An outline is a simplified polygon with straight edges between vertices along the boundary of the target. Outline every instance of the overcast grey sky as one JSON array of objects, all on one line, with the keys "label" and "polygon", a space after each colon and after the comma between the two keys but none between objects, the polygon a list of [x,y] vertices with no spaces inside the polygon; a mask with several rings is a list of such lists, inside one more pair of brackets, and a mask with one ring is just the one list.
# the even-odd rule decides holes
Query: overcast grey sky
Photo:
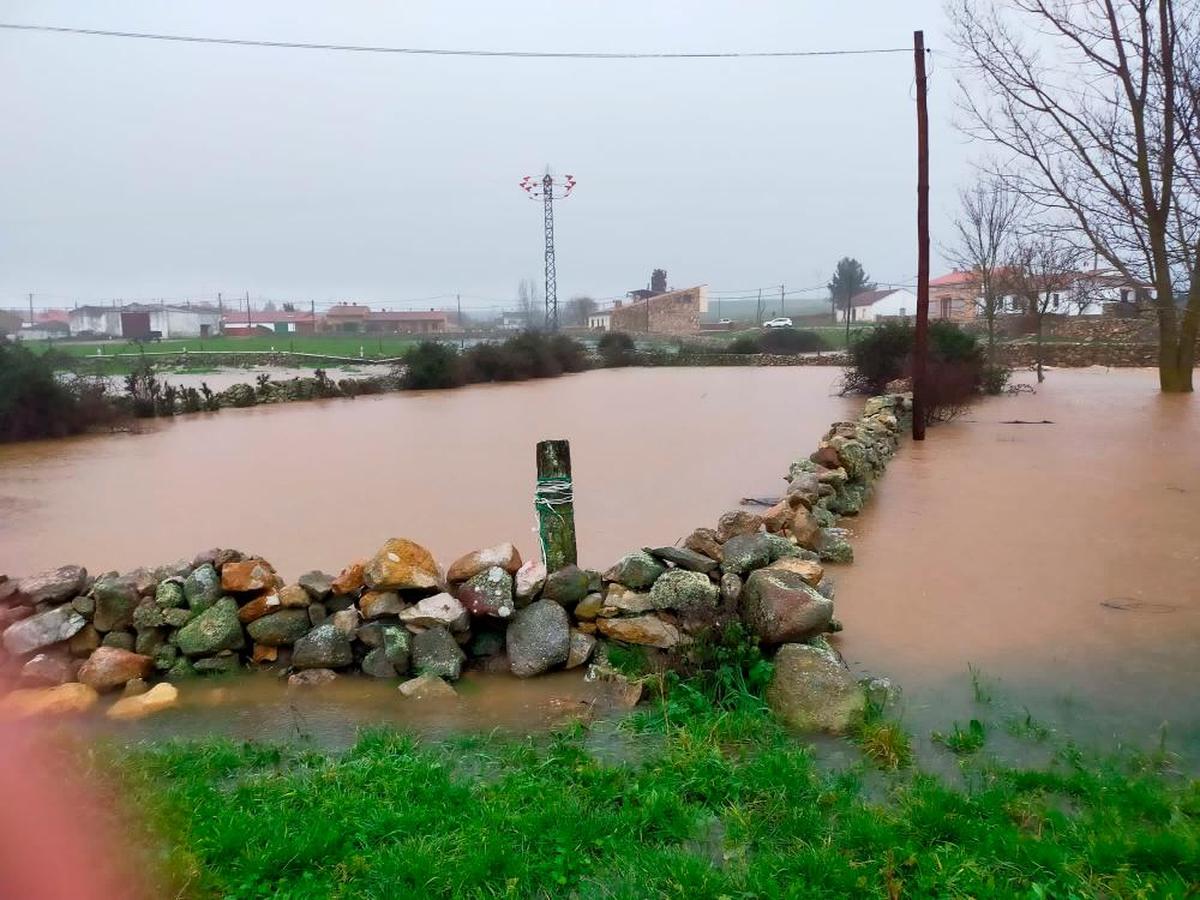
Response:
[{"label": "overcast grey sky", "polygon": [[[665,267],[674,286],[706,282],[716,292],[784,283],[791,289],[823,284],[840,255],[855,255],[878,281],[909,281],[915,276],[915,134],[911,54],[804,59],[632,61],[422,57],[208,46],[0,31],[0,306],[20,305],[31,290],[43,306],[106,298],[195,298],[225,294],[305,300],[354,299],[419,307],[423,298],[462,292],[469,308],[510,300],[521,277],[542,278],[542,215],[518,188],[519,178],[550,166],[579,179],[575,194],[557,209],[559,294],[612,297],[644,284],[652,267]],[[308,2],[9,2],[0,2],[0,21],[312,42],[519,50],[778,50],[907,46],[919,26],[933,49],[948,50],[940,0],[862,0],[840,3],[601,0],[594,2]],[[934,274],[945,265],[936,253],[972,150],[951,126],[953,91],[949,57],[934,55],[931,102]]]}]

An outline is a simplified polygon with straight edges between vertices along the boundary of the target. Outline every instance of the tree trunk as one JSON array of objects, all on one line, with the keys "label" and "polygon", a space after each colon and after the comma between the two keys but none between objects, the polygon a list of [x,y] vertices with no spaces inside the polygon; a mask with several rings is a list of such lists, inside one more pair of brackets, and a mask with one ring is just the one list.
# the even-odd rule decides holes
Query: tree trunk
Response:
[{"label": "tree trunk", "polygon": [[[1159,365],[1160,387],[1164,393],[1189,393],[1193,391],[1193,372],[1195,353],[1195,334],[1181,334],[1178,343],[1160,335],[1160,354]],[[1191,329],[1182,329],[1185,333]]]},{"label": "tree trunk", "polygon": [[1040,384],[1044,382],[1043,363],[1043,320],[1042,316],[1036,316],[1036,368],[1037,382]]}]

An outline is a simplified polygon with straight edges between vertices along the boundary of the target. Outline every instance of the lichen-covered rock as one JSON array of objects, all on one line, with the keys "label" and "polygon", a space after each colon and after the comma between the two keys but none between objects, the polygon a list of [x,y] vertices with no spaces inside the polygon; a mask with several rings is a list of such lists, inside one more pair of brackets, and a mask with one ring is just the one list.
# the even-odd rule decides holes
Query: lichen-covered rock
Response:
[{"label": "lichen-covered rock", "polygon": [[105,713],[108,718],[123,721],[137,720],[175,706],[178,702],[178,690],[171,684],[164,682],[155,685],[147,691],[136,695],[123,697],[111,706]]},{"label": "lichen-covered rock", "polygon": [[252,639],[258,644],[274,647],[284,646],[293,644],[312,629],[307,609],[281,609],[253,621],[247,626],[247,631]]},{"label": "lichen-covered rock", "polygon": [[455,680],[460,676],[465,655],[449,631],[444,626],[436,625],[412,636],[411,661],[413,670],[420,674],[427,674]]},{"label": "lichen-covered rock", "polygon": [[290,584],[279,588],[278,593],[280,604],[286,609],[307,609],[312,600],[308,592],[299,584]]},{"label": "lichen-covered rock", "polygon": [[724,573],[722,577],[719,586],[720,598],[723,605],[730,609],[736,610],[743,587],[743,581],[741,577],[732,573]]},{"label": "lichen-covered rock", "polygon": [[333,586],[333,577],[319,570],[314,570],[299,576],[298,585],[305,590],[314,601],[322,601],[331,593]]},{"label": "lichen-covered rock", "polygon": [[572,608],[590,592],[591,578],[589,573],[575,565],[568,565],[548,575],[542,591],[542,598],[551,600],[567,608]]},{"label": "lichen-covered rock", "polygon": [[815,547],[822,561],[841,563],[851,563],[854,557],[853,549],[848,539],[848,532],[839,528],[822,528]]},{"label": "lichen-covered rock", "polygon": [[315,668],[297,672],[288,677],[288,687],[314,687],[330,683],[337,679],[337,674],[329,669]]},{"label": "lichen-covered rock", "polygon": [[353,640],[356,636],[361,622],[360,614],[356,608],[351,607],[344,610],[340,610],[330,616],[328,622],[340,631],[348,638]]},{"label": "lichen-covered rock", "polygon": [[133,611],[139,600],[136,580],[128,575],[106,574],[97,579],[93,586],[92,593],[95,600],[95,608],[92,621],[97,629],[102,632],[125,629],[131,625]]},{"label": "lichen-covered rock", "polygon": [[802,574],[783,570],[761,569],[752,573],[745,583],[741,600],[744,621],[748,629],[765,644],[777,644],[802,641],[825,631],[832,616],[833,604],[808,584]]},{"label": "lichen-covered rock", "polygon": [[334,669],[352,665],[353,655],[350,639],[332,623],[324,623],[313,628],[302,637],[295,641],[291,665],[298,669]]},{"label": "lichen-covered rock", "polygon": [[724,559],[722,565],[723,571],[741,575],[767,565],[771,561],[772,545],[769,539],[774,536],[763,533],[737,534],[723,544]]},{"label": "lichen-covered rock", "polygon": [[524,606],[537,597],[544,587],[548,573],[544,564],[539,560],[528,560],[521,565],[514,577],[514,592],[517,605]]},{"label": "lichen-covered rock", "polygon": [[640,550],[625,555],[603,575],[605,580],[620,583],[633,590],[649,589],[661,575],[666,571],[666,567],[647,551]]},{"label": "lichen-covered rock", "polygon": [[14,655],[21,655],[69,639],[80,631],[89,623],[67,603],[56,608],[27,617],[12,624],[4,631],[2,640],[5,650]]},{"label": "lichen-covered rock", "polygon": [[498,618],[510,618],[516,609],[513,587],[513,579],[507,570],[497,564],[477,572],[466,579],[459,588],[457,598],[470,614]]},{"label": "lichen-covered rock", "polygon": [[367,653],[361,664],[362,673],[372,677],[383,679],[391,679],[397,677],[397,673],[393,665],[388,659],[383,648],[374,648]]},{"label": "lichen-covered rock", "polygon": [[191,620],[194,614],[190,609],[184,608],[173,607],[162,610],[162,615],[165,626],[176,628],[181,627]]},{"label": "lichen-covered rock", "polygon": [[359,608],[364,619],[373,619],[381,617],[398,615],[407,607],[396,591],[365,591],[359,600]]},{"label": "lichen-covered rock", "polygon": [[411,662],[412,636],[405,627],[393,625],[385,625],[382,629],[382,647],[385,657],[399,675],[409,672]]},{"label": "lichen-covered rock", "polygon": [[189,607],[194,611],[201,612],[209,608],[221,598],[222,594],[220,578],[212,563],[205,563],[192,571],[184,581],[183,586],[184,594]]},{"label": "lichen-covered rock", "polygon": [[[658,608],[650,592],[642,592],[634,591],[618,583],[610,583],[606,588],[601,606],[597,614],[604,617],[620,615],[641,614]],[[590,617],[578,615],[578,605],[576,611],[576,618],[585,620]]]},{"label": "lichen-covered rock", "polygon": [[20,579],[17,585],[17,594],[22,601],[30,605],[68,600],[83,591],[87,582],[87,570],[80,566],[68,565]]},{"label": "lichen-covered rock", "polygon": [[716,560],[696,551],[685,548],[673,547],[659,547],[657,548],[646,548],[646,552],[657,558],[671,563],[680,568],[707,574],[715,570],[718,565]]},{"label": "lichen-covered rock", "polygon": [[528,677],[539,674],[567,661],[570,649],[570,623],[566,612],[559,603],[550,599],[544,598],[529,605],[515,616],[506,633],[506,648],[513,674],[519,677]]},{"label": "lichen-covered rock", "polygon": [[162,609],[182,607],[186,601],[184,593],[183,582],[175,579],[169,579],[159,583],[155,592],[154,602]]},{"label": "lichen-covered rock", "polygon": [[169,681],[176,682],[196,677],[198,674],[190,660],[185,657],[179,657],[172,663],[166,671],[164,677]]},{"label": "lichen-covered rock", "polygon": [[99,692],[110,690],[120,687],[133,678],[148,678],[154,669],[154,658],[125,650],[112,647],[101,646],[81,666],[78,673],[78,680]]},{"label": "lichen-covered rock", "polygon": [[365,566],[363,574],[366,585],[377,590],[431,589],[438,587],[439,573],[434,557],[422,546],[404,538],[392,538],[387,541]]},{"label": "lichen-covered rock", "polygon": [[140,631],[162,627],[165,624],[161,609],[153,599],[148,598],[143,600],[134,608],[132,616],[132,624],[134,628]]},{"label": "lichen-covered rock", "polygon": [[244,647],[244,639],[236,601],[231,597],[223,597],[197,615],[176,633],[175,642],[181,652],[190,657],[212,654],[225,650],[236,650]]},{"label": "lichen-covered rock", "polygon": [[585,621],[594,619],[599,615],[604,606],[604,595],[599,593],[589,593],[584,599],[577,604],[574,613],[574,617],[579,620]]},{"label": "lichen-covered rock", "polygon": [[845,733],[861,721],[865,708],[865,693],[835,653],[827,648],[794,643],[781,646],[775,657],[773,678],[766,692],[767,702],[778,717],[789,727],[803,732],[822,731],[837,734]]},{"label": "lichen-covered rock", "polygon": [[565,666],[569,670],[586,664],[591,657],[597,642],[593,636],[573,628],[570,633],[569,651]]},{"label": "lichen-covered rock", "polygon": [[677,628],[652,614],[623,618],[603,618],[596,621],[597,627],[601,634],[612,639],[623,642],[668,649],[675,647],[680,642],[680,634]]},{"label": "lichen-covered rock", "polygon": [[76,714],[84,712],[95,706],[99,699],[97,691],[88,685],[77,682],[70,682],[55,687],[22,689],[14,690],[0,698],[0,716],[7,718],[22,718],[27,716]]},{"label": "lichen-covered rock", "polygon": [[521,556],[512,543],[502,543],[494,546],[474,551],[459,558],[447,570],[447,580],[452,583],[464,582],[492,567],[498,567],[513,576],[522,566]]},{"label": "lichen-covered rock", "polygon": [[441,593],[423,598],[411,607],[398,614],[401,621],[415,628],[426,628],[442,626],[456,632],[463,631],[469,626],[469,615],[457,599],[446,593]]},{"label": "lichen-covered rock", "polygon": [[716,538],[719,543],[726,544],[732,537],[757,533],[762,527],[762,517],[744,510],[735,510],[724,513],[719,517],[716,532]]},{"label": "lichen-covered rock", "polygon": [[705,574],[679,569],[672,569],[662,575],[654,584],[650,591],[650,599],[654,608],[684,611],[700,611],[716,608],[719,590]]},{"label": "lichen-covered rock", "polygon": [[272,566],[264,560],[255,558],[226,563],[221,570],[221,586],[224,591],[240,593],[273,590],[279,586],[278,578]]},{"label": "lichen-covered rock", "polygon": [[110,632],[104,635],[101,644],[102,647],[109,647],[131,651],[135,650],[136,636],[130,631],[123,630]]}]

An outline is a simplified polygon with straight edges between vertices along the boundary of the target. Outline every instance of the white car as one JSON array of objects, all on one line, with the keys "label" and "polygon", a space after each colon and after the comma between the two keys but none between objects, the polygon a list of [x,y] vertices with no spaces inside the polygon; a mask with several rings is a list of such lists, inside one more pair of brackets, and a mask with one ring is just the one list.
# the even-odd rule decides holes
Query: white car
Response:
[{"label": "white car", "polygon": [[728,325],[732,324],[732,320],[728,318],[723,318],[719,320],[718,324],[723,325]]},{"label": "white car", "polygon": [[778,317],[768,321],[763,324],[763,328],[788,328],[793,327],[792,319],[787,317]]}]

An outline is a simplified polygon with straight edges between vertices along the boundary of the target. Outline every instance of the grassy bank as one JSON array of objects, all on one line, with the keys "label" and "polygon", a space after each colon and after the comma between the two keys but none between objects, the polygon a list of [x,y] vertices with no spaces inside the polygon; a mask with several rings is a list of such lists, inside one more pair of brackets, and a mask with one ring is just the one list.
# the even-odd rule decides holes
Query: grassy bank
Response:
[{"label": "grassy bank", "polygon": [[[433,745],[388,732],[368,733],[344,756],[220,741],[170,744],[112,752],[98,764],[116,774],[149,831],[166,845],[167,876],[185,896],[270,897],[534,896],[629,897],[921,897],[930,896],[1095,897],[1183,896],[1200,884],[1200,788],[1117,760],[1090,764],[1069,750],[1040,771],[968,764],[962,789],[911,769],[882,771],[866,761],[840,773],[823,770],[811,750],[779,730],[763,711],[683,714],[674,708],[670,725],[657,710],[623,724],[619,752],[581,725],[542,739],[473,738]],[[903,763],[904,757],[876,751],[899,744],[874,732],[863,741],[882,760]]]}]

